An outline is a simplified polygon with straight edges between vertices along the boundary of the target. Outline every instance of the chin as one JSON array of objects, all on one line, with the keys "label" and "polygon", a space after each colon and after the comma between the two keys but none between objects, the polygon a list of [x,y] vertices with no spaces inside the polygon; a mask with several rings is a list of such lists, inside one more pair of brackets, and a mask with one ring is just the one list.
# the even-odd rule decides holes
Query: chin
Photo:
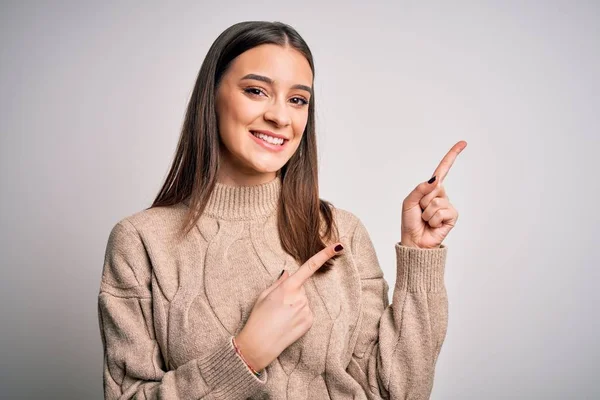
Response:
[{"label": "chin", "polygon": [[259,164],[251,164],[251,167],[255,172],[263,174],[270,173],[274,173],[280,170],[285,164],[275,163],[274,163],[266,165],[264,164],[257,165]]},{"label": "chin", "polygon": [[251,168],[257,172],[262,173],[271,173],[279,171],[286,163],[290,159],[288,158],[283,159],[279,158],[275,159],[273,157],[269,157],[269,159],[255,159],[251,160],[248,164]]}]

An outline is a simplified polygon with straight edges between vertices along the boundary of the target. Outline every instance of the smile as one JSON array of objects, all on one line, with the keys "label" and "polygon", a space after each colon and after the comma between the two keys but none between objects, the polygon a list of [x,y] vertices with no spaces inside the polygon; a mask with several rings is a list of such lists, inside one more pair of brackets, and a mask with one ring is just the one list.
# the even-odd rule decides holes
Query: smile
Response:
[{"label": "smile", "polygon": [[258,133],[256,132],[250,131],[251,136],[254,141],[263,148],[275,152],[279,152],[285,149],[286,145],[289,141],[285,139],[279,138],[275,138],[262,133]]},{"label": "smile", "polygon": [[266,142],[267,142],[274,145],[281,145],[284,143],[284,139],[272,137],[262,133],[258,133],[251,131],[251,132],[254,136],[259,138]]}]

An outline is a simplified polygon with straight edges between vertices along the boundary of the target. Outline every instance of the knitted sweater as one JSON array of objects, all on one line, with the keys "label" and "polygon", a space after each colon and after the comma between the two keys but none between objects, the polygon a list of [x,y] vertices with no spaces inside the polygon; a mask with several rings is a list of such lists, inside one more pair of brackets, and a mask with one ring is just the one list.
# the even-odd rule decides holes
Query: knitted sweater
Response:
[{"label": "knitted sweater", "polygon": [[270,182],[250,187],[236,187],[217,183],[206,209],[194,229],[181,242],[175,238],[188,206],[187,200],[173,206],[143,210],[120,220],[111,230],[107,244],[99,294],[99,321],[104,353],[104,392],[107,399],[427,399],[432,391],[435,365],[447,330],[448,301],[443,277],[447,248],[419,249],[396,244],[397,274],[391,305],[388,299],[388,287],[366,228],[356,215],[334,207],[334,214],[345,249],[327,273],[313,275],[304,285],[314,318],[312,328],[287,348],[256,378],[236,352],[231,340],[243,327],[259,294],[276,280],[284,268],[292,275],[300,266],[280,245],[276,214],[282,182],[279,177]]}]

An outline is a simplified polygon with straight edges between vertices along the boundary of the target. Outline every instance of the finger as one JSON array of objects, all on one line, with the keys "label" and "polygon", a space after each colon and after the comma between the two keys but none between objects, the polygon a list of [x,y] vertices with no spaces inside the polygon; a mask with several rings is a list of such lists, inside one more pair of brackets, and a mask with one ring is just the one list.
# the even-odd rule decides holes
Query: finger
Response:
[{"label": "finger", "polygon": [[443,198],[448,199],[444,186],[440,184],[430,193],[422,198],[419,203],[420,205],[421,210],[423,211],[430,205],[432,200],[436,198]]},{"label": "finger", "polygon": [[427,223],[433,228],[438,228],[453,220],[454,218],[454,214],[452,210],[448,208],[444,208],[438,210]]},{"label": "finger", "polygon": [[449,206],[449,201],[439,197],[435,197],[431,202],[424,210],[422,215],[422,219],[429,222],[438,210],[448,208]]},{"label": "finger", "polygon": [[309,259],[292,275],[286,280],[286,284],[290,286],[290,287],[299,288],[329,259],[343,250],[341,243],[335,243],[328,246],[314,255]]},{"label": "finger", "polygon": [[437,176],[440,182],[443,182],[446,176],[458,155],[466,148],[468,142],[462,141],[457,142],[444,157],[434,172],[432,176]]},{"label": "finger", "polygon": [[278,279],[273,282],[270,286],[261,293],[260,298],[265,298],[274,290],[284,281],[289,277],[289,272],[285,269],[280,275]]},{"label": "finger", "polygon": [[406,211],[415,207],[419,206],[421,199],[429,194],[437,188],[436,182],[428,183],[430,182],[426,181],[419,184],[405,199],[403,203],[403,211]]}]

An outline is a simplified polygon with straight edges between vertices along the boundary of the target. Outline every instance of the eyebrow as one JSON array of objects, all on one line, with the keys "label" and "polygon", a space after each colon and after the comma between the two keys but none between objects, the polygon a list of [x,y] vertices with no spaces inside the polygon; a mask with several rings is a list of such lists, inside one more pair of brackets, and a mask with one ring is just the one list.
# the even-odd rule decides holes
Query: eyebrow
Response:
[{"label": "eyebrow", "polygon": [[[269,77],[255,74],[248,74],[241,78],[241,80],[256,80],[264,82],[273,85],[274,81],[270,78]],[[300,84],[297,84],[292,86],[293,89],[299,89],[304,90],[306,91],[312,95],[312,88],[308,86]]]}]

